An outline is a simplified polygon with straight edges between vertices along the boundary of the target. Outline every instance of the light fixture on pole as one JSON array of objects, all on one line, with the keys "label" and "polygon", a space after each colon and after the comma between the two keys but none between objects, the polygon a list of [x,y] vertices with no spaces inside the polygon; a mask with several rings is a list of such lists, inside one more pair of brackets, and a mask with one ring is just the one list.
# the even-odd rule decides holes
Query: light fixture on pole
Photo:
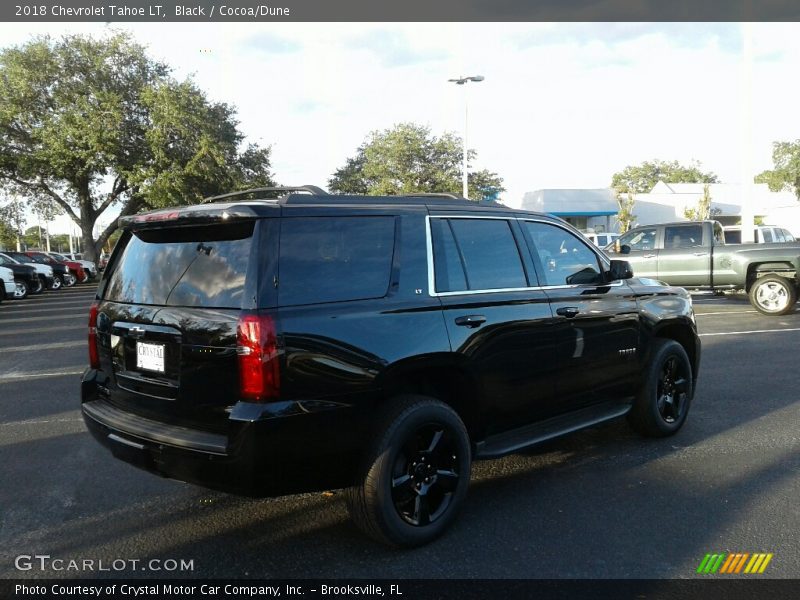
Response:
[{"label": "light fixture on pole", "polygon": [[[468,174],[467,170],[468,154],[467,138],[468,128],[468,106],[466,88],[465,89],[464,97],[465,113],[465,118],[463,140],[463,155],[462,178],[462,185],[463,187],[462,194],[464,198],[468,198]],[[447,80],[458,85],[464,85],[469,82],[480,82],[485,79],[481,74],[474,76],[463,77]]]}]

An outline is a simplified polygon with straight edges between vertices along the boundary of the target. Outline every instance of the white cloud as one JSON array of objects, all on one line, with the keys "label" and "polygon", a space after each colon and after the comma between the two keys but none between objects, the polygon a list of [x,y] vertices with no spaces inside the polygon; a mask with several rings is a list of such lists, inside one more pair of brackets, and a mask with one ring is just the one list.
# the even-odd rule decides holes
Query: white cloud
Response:
[{"label": "white cloud", "polygon": [[[800,23],[752,25],[754,60],[750,79],[742,59],[742,26],[735,24],[568,24],[514,23],[360,24],[356,23],[284,24],[117,24],[149,47],[152,55],[170,64],[180,78],[191,74],[212,99],[237,105],[242,128],[251,141],[273,145],[273,167],[279,181],[289,184],[312,183],[324,186],[333,171],[344,163],[371,130],[387,128],[398,122],[413,121],[429,125],[435,133],[464,131],[463,93],[469,94],[469,144],[480,154],[476,167],[492,169],[505,178],[508,203],[518,205],[524,192],[545,187],[604,187],[614,172],[628,165],[655,158],[685,161],[697,159],[727,182],[740,182],[747,155],[755,172],[771,167],[771,142],[800,138],[796,116],[797,66],[800,62]],[[1,25],[0,37],[6,45],[24,42],[34,33],[76,31],[100,34],[107,26],[96,24]],[[461,87],[446,82],[448,77],[483,74],[486,81]]]}]

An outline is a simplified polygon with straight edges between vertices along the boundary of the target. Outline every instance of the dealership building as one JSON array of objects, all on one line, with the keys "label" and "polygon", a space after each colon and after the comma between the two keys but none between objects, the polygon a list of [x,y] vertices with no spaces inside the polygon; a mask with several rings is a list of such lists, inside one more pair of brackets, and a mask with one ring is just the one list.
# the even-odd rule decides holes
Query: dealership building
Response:
[{"label": "dealership building", "polygon": [[[765,224],[782,226],[800,237],[800,203],[793,192],[771,192],[766,184],[708,184],[713,217],[726,225],[738,224],[741,214],[741,209],[746,198],[751,200],[754,214]],[[561,217],[582,230],[592,229],[598,232],[618,230],[617,214],[618,206],[614,192],[609,188],[597,189],[544,189],[526,193],[523,198],[522,208],[551,214]],[[649,193],[636,194],[633,209],[635,225],[642,225],[685,220],[684,211],[688,208],[695,208],[703,196],[705,184],[658,182]]]}]

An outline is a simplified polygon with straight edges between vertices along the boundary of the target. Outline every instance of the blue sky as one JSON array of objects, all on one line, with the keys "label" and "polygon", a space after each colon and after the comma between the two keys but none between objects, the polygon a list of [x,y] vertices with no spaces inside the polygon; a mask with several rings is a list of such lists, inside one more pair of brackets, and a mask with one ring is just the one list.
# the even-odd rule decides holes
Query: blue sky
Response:
[{"label": "blue sky", "polygon": [[[280,183],[324,185],[371,131],[410,121],[429,125],[435,133],[463,133],[465,94],[469,96],[469,145],[479,153],[474,167],[495,170],[505,179],[507,204],[518,206],[525,191],[555,187],[607,187],[612,174],[630,164],[655,159],[697,161],[729,183],[741,182],[771,165],[772,141],[800,139],[797,111],[800,24],[628,23],[438,23],[434,24],[168,23],[111,25],[129,31],[156,57],[170,64],[179,78],[190,76],[214,99],[237,105],[241,128],[251,141],[273,145],[273,169]],[[59,34],[76,31],[103,35],[107,24],[0,24],[0,39],[4,45],[22,43],[35,33]],[[450,77],[481,74],[486,81],[461,87],[447,82]]]}]

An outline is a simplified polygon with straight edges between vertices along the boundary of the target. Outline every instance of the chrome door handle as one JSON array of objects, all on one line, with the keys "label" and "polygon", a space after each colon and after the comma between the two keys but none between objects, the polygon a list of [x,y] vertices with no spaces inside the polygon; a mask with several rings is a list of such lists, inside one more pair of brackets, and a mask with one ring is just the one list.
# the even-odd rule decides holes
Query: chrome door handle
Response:
[{"label": "chrome door handle", "polygon": [[705,252],[697,252],[699,253],[694,253],[694,256],[699,257],[705,256],[709,255]]},{"label": "chrome door handle", "polygon": [[645,259],[654,258],[657,256],[654,254],[646,254],[648,255],[643,255],[642,258],[647,258]]}]

